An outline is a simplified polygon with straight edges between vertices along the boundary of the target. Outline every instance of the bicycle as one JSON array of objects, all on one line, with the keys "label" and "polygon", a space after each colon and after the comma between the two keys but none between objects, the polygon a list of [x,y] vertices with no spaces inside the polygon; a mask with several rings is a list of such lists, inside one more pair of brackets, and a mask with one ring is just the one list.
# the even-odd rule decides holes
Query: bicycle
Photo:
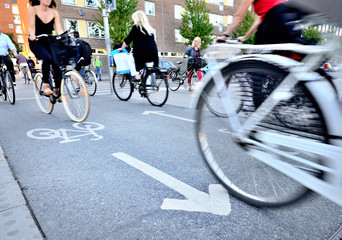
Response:
[{"label": "bicycle", "polygon": [[[82,78],[78,73],[71,71],[67,71],[67,65],[69,65],[69,59],[62,59],[62,60],[58,58],[59,51],[53,46],[54,43],[50,41],[53,58],[55,63],[58,63],[62,75],[60,91],[59,93],[48,96],[45,95],[42,90],[43,82],[42,78],[43,76],[41,72],[36,73],[34,79],[34,92],[37,103],[42,112],[49,114],[53,111],[54,105],[60,97],[62,102],[65,110],[67,114],[73,121],[78,122],[83,122],[87,117],[89,113],[90,103],[89,96],[87,90],[86,84]],[[62,35],[55,36],[48,34],[43,34],[36,37],[38,38],[43,37],[47,37],[51,40],[53,37],[57,40],[62,39]],[[50,71],[49,81],[52,90],[53,88],[53,80]],[[65,47],[63,44],[61,48]],[[72,57],[72,55],[68,55]]]},{"label": "bicycle", "polygon": [[[267,50],[270,54],[249,54],[231,57],[205,76],[205,82],[199,91],[196,102],[197,113],[196,138],[204,160],[212,173],[232,195],[249,204],[259,207],[279,207],[299,200],[311,190],[342,206],[342,129],[340,125],[342,118],[342,110],[332,77],[317,70],[321,64],[332,57],[336,51],[336,42],[330,40],[322,46],[306,46],[294,44],[250,45],[225,44],[211,46],[208,54],[218,55],[234,49],[257,50]],[[225,112],[225,117],[213,115],[208,108],[207,96],[218,95]],[[306,54],[300,62],[272,53],[279,50],[283,50]],[[298,2],[311,8],[320,2],[302,0]],[[316,14],[306,16],[312,22],[323,21]],[[342,3],[330,1],[329,8],[340,9]],[[338,24],[342,24],[342,18],[338,18]],[[320,11],[325,8],[317,7]]]},{"label": "bicycle", "polygon": [[95,95],[97,89],[97,85],[98,81],[96,76],[94,72],[91,70],[90,69],[89,65],[86,70],[85,67],[81,69],[80,74],[84,80],[86,84],[88,92],[89,95],[91,96]]},{"label": "bicycle", "polygon": [[187,80],[190,76],[190,82],[193,83],[198,82],[200,81],[199,76],[198,76],[200,72],[204,77],[205,72],[200,69],[196,69],[192,67],[187,69],[182,72],[181,69],[181,65],[184,61],[176,61],[177,66],[178,64],[177,69],[173,69],[169,71],[168,76],[169,74],[169,87],[171,91],[177,91],[181,85],[183,85]]},{"label": "bicycle", "polygon": [[8,99],[8,100],[12,105],[15,104],[15,92],[13,83],[12,78],[5,64],[3,58],[5,56],[0,56],[0,94],[5,101]]},{"label": "bicycle", "polygon": [[26,83],[28,84],[30,83],[30,79],[28,73],[28,64],[26,63],[20,63],[20,69],[22,72],[24,77],[25,85]]},{"label": "bicycle", "polygon": [[135,89],[140,92],[141,97],[146,97],[150,104],[154,106],[163,106],[166,102],[168,98],[168,83],[165,74],[166,74],[166,70],[155,67],[149,67],[145,66],[141,71],[141,81],[134,81],[130,73],[119,74],[115,72],[113,76],[113,80],[112,82],[114,91],[117,97],[122,101],[128,101],[131,97]]}]

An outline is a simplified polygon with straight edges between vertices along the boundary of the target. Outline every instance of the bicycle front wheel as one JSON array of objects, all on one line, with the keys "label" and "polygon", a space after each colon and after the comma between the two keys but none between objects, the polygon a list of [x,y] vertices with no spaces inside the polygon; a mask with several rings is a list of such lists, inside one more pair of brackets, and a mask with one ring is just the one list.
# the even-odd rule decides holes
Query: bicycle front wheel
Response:
[{"label": "bicycle front wheel", "polygon": [[[268,152],[268,150],[238,141],[234,137],[234,129],[229,125],[228,118],[214,116],[207,107],[207,92],[217,92],[214,82],[207,84],[204,89],[198,102],[198,106],[196,129],[198,143],[205,161],[213,174],[227,189],[232,195],[252,205],[263,207],[273,207],[285,205],[295,201],[307,194],[308,189],[286,175],[281,173],[259,160],[249,155],[249,150]],[[286,76],[287,72],[271,64],[254,61],[246,61],[232,64],[222,70],[225,83],[224,88],[229,89],[231,84],[235,84],[238,78],[239,84],[243,83],[244,88],[235,89],[239,93],[228,95],[233,104],[243,102],[242,108],[236,108],[235,113],[242,124],[249,117],[268,95]],[[265,132],[299,138],[313,138],[317,141],[326,142],[327,131],[324,119],[318,106],[304,86],[298,85],[293,90],[294,97],[288,100],[281,101],[274,109],[278,106],[287,106],[287,112],[295,119],[298,124],[290,129],[280,121],[276,120],[279,116],[274,116],[274,110],[262,120],[255,130]],[[290,158],[272,152],[271,156],[318,177],[322,177],[322,173],[316,169],[303,163],[295,162]],[[290,148],[273,144],[267,145],[290,155],[295,154],[317,164],[321,161],[320,156],[306,155]],[[296,101],[297,97],[301,98],[300,104],[291,103]]]},{"label": "bicycle front wheel", "polygon": [[153,74],[157,76],[153,77],[151,73],[151,77],[147,77],[144,88],[145,90],[145,94],[147,98],[151,105],[160,107],[164,105],[166,103],[168,96],[168,84],[166,78],[164,74]]},{"label": "bicycle front wheel", "polygon": [[5,77],[6,94],[7,96],[8,101],[12,104],[15,104],[15,92],[13,83],[12,78],[9,72],[6,72]]},{"label": "bicycle front wheel", "polygon": [[171,70],[168,75],[169,77],[169,82],[168,80],[169,88],[171,91],[175,91],[178,90],[181,84],[181,81],[179,77],[178,78],[179,73],[175,70]]},{"label": "bicycle front wheel", "polygon": [[82,77],[78,73],[70,71],[65,74],[65,76],[62,80],[61,85],[61,93],[63,105],[66,112],[71,119],[76,122],[81,122],[85,120],[89,114],[90,104],[89,94],[88,94],[86,85]]},{"label": "bicycle front wheel", "polygon": [[35,98],[38,105],[42,112],[49,114],[53,111],[54,105],[55,104],[52,104],[49,97],[44,95],[44,94],[42,91],[43,80],[42,79],[43,76],[42,73],[36,73],[34,79],[33,86]]},{"label": "bicycle front wheel", "polygon": [[2,76],[4,75],[0,74],[0,82],[1,80],[0,85],[0,89],[2,97],[4,100],[5,102],[7,99],[7,97],[5,84]]},{"label": "bicycle front wheel", "polygon": [[93,71],[87,70],[86,72],[85,70],[84,80],[86,84],[88,92],[89,95],[92,96],[96,93],[97,87],[97,81],[95,73]]},{"label": "bicycle front wheel", "polygon": [[129,100],[134,90],[133,85],[130,80],[130,75],[128,74],[120,74],[114,73],[113,78],[113,88],[114,92],[118,98],[122,101],[126,101]]}]

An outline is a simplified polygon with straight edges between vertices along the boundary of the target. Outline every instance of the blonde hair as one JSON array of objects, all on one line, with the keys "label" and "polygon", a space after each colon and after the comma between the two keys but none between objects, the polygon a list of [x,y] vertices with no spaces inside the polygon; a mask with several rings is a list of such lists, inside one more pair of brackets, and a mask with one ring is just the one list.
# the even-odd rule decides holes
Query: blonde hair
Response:
[{"label": "blonde hair", "polygon": [[137,12],[133,13],[132,18],[134,22],[134,24],[139,26],[141,32],[145,34],[143,30],[143,28],[147,31],[148,35],[152,35],[153,31],[153,28],[151,26],[147,17],[143,11],[135,11]]},{"label": "blonde hair", "polygon": [[[201,38],[199,37],[195,37],[192,44],[192,47],[195,47],[195,41],[199,40],[200,42],[201,40]],[[201,43],[199,46],[200,48]]]}]

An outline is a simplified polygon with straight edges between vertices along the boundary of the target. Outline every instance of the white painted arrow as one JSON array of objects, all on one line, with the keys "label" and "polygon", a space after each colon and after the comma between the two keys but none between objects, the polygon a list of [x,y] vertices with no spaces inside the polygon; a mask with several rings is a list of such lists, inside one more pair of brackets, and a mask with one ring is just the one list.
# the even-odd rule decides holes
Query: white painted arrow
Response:
[{"label": "white painted arrow", "polygon": [[168,114],[163,113],[166,111],[146,111],[142,113],[144,114],[142,115],[145,115],[154,114],[163,116],[172,118],[185,121],[191,122],[193,123],[197,121],[195,120],[189,119],[176,116]]},{"label": "white painted arrow", "polygon": [[226,189],[222,185],[218,184],[211,184],[209,187],[209,194],[200,191],[190,186],[167,174],[151,166],[122,152],[118,152],[111,155],[123,161],[162,183],[167,186],[181,194],[187,198],[183,200],[179,199],[164,199],[161,209],[174,210],[196,211],[201,212],[207,212],[219,215],[228,215],[231,211],[229,196]]}]

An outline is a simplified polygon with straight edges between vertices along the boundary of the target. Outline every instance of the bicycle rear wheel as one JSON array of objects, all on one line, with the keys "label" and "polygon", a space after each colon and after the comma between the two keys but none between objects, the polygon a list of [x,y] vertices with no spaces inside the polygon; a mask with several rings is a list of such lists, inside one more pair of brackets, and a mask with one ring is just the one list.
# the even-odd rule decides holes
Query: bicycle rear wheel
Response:
[{"label": "bicycle rear wheel", "polygon": [[147,76],[147,80],[145,81],[145,85],[144,87],[146,96],[151,105],[160,107],[164,105],[166,103],[168,96],[168,84],[166,78],[164,74],[155,74],[156,76],[152,78],[152,74],[151,74]]},{"label": "bicycle rear wheel", "polygon": [[78,73],[70,71],[65,74],[65,76],[62,80],[61,85],[61,93],[63,105],[66,112],[71,119],[76,122],[80,122],[84,121],[87,117],[89,113],[90,105],[90,101],[89,96],[86,85],[82,77]]},{"label": "bicycle rear wheel", "polygon": [[5,79],[6,93],[8,101],[12,104],[15,104],[15,92],[13,83],[12,78],[9,72],[7,71],[5,75]]},{"label": "bicycle rear wheel", "polygon": [[169,83],[169,88],[171,91],[175,91],[178,90],[181,84],[181,81],[179,77],[179,73],[175,70],[171,70],[168,74],[169,78],[168,85]]},{"label": "bicycle rear wheel", "polygon": [[4,100],[5,102],[7,99],[7,97],[5,84],[1,73],[0,74],[0,82],[1,80],[0,84],[1,88],[0,89],[2,97]]},{"label": "bicycle rear wheel", "polygon": [[120,74],[114,73],[113,78],[113,88],[114,92],[118,98],[122,101],[126,101],[129,100],[134,90],[133,85],[130,80],[130,75],[128,74]]},{"label": "bicycle rear wheel", "polygon": [[[291,158],[271,153],[266,149],[237,141],[233,136],[234,130],[230,126],[227,118],[218,117],[213,115],[208,108],[206,96],[208,92],[215,91],[215,84],[207,84],[203,90],[197,106],[198,107],[196,129],[198,143],[205,161],[213,174],[227,189],[230,194],[252,205],[263,207],[273,207],[285,205],[295,201],[304,196],[309,190],[302,185],[248,154],[251,151],[261,151],[270,154],[272,158],[280,160],[318,177],[322,177],[322,173],[316,169],[302,163],[294,162]],[[270,64],[256,61],[247,61],[233,64],[222,70],[225,82],[228,89],[230,84],[234,84],[233,80],[237,78],[250,86],[248,95],[243,87],[239,94],[233,94],[229,96],[233,102],[243,101],[243,107],[236,113],[242,124],[256,108],[255,104],[260,104],[288,73],[283,70]],[[293,91],[294,95],[301,97],[303,105],[294,107],[289,104],[293,99],[278,103],[282,106],[285,105],[289,106],[288,111],[302,124],[290,129],[285,125],[271,112],[258,126],[254,131],[262,131],[300,138],[313,138],[317,141],[326,142],[327,131],[324,119],[315,101],[304,86],[298,84]],[[321,160],[318,156],[301,154],[290,148],[269,143],[269,147],[291,154],[295,154],[318,164]],[[262,89],[252,89],[257,86],[262,86]],[[263,93],[262,97],[257,93]]]},{"label": "bicycle rear wheel", "polygon": [[49,114],[53,111],[54,105],[55,104],[52,104],[49,97],[44,95],[42,91],[42,86],[43,82],[42,77],[43,77],[42,73],[36,73],[33,82],[34,82],[33,87],[35,98],[38,105],[42,112]]},{"label": "bicycle rear wheel", "polygon": [[86,70],[84,76],[84,80],[86,84],[88,92],[89,95],[92,96],[96,93],[97,87],[97,80],[94,72],[89,70]]},{"label": "bicycle rear wheel", "polygon": [[25,85],[27,83],[28,85],[29,81],[29,78],[27,70],[25,70],[24,75]]}]

